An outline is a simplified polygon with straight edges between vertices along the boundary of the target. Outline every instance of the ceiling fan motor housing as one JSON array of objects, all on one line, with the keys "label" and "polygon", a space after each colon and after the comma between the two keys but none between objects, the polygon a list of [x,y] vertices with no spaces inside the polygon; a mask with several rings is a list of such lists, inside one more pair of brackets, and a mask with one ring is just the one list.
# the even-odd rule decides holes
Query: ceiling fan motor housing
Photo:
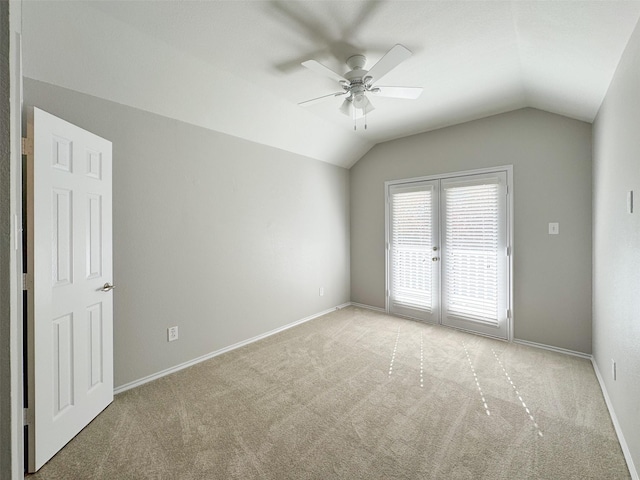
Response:
[{"label": "ceiling fan motor housing", "polygon": [[350,82],[349,89],[354,98],[359,96],[365,92],[363,78],[367,72],[364,68],[366,61],[366,57],[363,55],[353,55],[347,59],[346,64],[351,70],[343,76]]},{"label": "ceiling fan motor housing", "polygon": [[350,57],[347,61],[347,65],[352,69],[343,76],[349,81],[349,85],[346,88],[350,93],[349,99],[355,108],[364,108],[366,104],[365,92],[367,91],[366,86],[363,81],[363,77],[367,74],[367,71],[363,69],[366,59],[363,55],[357,55]]},{"label": "ceiling fan motor housing", "polygon": [[366,70],[359,69],[355,69],[348,72],[344,75],[347,80],[352,84],[357,83],[362,83],[363,77],[367,74]]}]

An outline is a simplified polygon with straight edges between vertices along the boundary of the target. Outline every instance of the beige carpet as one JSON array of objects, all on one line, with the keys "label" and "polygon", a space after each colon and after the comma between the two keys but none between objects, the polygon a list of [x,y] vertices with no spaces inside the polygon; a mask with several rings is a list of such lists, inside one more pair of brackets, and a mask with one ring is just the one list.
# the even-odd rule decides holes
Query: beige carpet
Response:
[{"label": "beige carpet", "polygon": [[630,477],[591,364],[587,360],[493,340],[360,309],[349,307],[124,393],[31,479],[480,479],[622,479]]}]

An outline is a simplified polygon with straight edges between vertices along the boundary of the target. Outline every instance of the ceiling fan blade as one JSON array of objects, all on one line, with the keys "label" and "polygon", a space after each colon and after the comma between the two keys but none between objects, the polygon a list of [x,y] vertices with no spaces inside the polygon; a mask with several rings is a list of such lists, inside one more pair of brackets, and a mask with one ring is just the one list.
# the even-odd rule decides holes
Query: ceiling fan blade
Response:
[{"label": "ceiling fan blade", "polygon": [[328,77],[337,81],[341,81],[342,80],[347,81],[343,76],[337,73],[324,65],[320,63],[315,60],[308,60],[302,63],[302,65],[311,70],[315,72]]},{"label": "ceiling fan blade", "polygon": [[372,82],[376,82],[402,62],[407,59],[412,55],[412,52],[402,45],[396,44],[368,71],[367,75],[373,78]]},{"label": "ceiling fan blade", "polygon": [[327,99],[332,97],[336,97],[346,95],[347,92],[336,92],[312,99],[298,103],[299,106],[309,106],[314,104],[319,103]]},{"label": "ceiling fan blade", "polygon": [[417,99],[421,94],[424,88],[420,87],[405,87],[383,86],[377,86],[369,91],[376,96],[386,97],[406,99]]}]

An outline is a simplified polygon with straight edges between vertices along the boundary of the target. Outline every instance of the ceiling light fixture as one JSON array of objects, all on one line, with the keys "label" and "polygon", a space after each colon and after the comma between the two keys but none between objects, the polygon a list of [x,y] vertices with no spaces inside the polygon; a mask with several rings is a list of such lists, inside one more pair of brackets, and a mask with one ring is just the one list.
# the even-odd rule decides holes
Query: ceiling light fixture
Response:
[{"label": "ceiling light fixture", "polygon": [[354,55],[345,60],[350,71],[343,75],[339,74],[320,63],[314,60],[304,61],[302,65],[317,73],[320,73],[338,81],[343,91],[322,96],[314,99],[299,103],[302,106],[307,106],[332,97],[341,97],[345,98],[339,110],[346,115],[352,116],[354,121],[354,130],[357,129],[356,119],[364,116],[364,128],[367,129],[366,115],[375,109],[367,94],[373,94],[377,96],[407,99],[417,99],[423,91],[421,87],[401,87],[373,86],[373,84],[402,62],[411,56],[411,52],[404,46],[397,44],[392,48],[368,71],[364,69],[367,58],[363,55]]}]

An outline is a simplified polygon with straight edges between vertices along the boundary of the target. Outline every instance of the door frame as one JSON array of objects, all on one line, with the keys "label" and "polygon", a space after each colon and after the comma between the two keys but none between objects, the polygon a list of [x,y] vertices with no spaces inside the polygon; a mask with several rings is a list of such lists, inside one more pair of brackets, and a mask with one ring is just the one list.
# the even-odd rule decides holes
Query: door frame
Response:
[{"label": "door frame", "polygon": [[10,236],[9,268],[11,275],[7,286],[1,288],[9,295],[9,335],[7,341],[9,348],[9,364],[3,367],[3,372],[8,372],[10,376],[6,391],[2,392],[3,400],[7,399],[9,413],[6,425],[7,430],[0,432],[3,441],[7,440],[9,455],[6,464],[0,461],[0,468],[12,480],[22,479],[24,475],[23,367],[23,292],[22,199],[22,65],[21,6],[20,2],[10,2],[9,9],[9,86],[10,132],[9,161],[10,190],[6,194],[8,199],[12,225]]},{"label": "door frame", "polygon": [[[426,181],[449,179],[471,175],[487,174],[506,172],[507,182],[506,220],[507,224],[506,231],[507,237],[506,241],[507,247],[507,296],[506,300],[507,308],[507,341],[512,342],[514,337],[513,326],[514,322],[513,295],[513,262],[514,257],[513,238],[514,217],[513,200],[513,164],[500,166],[431,175],[385,181],[384,185],[385,211],[385,311],[390,314],[390,257],[390,202],[391,198],[389,194],[390,187],[400,185]],[[442,233],[442,218],[438,213],[439,234],[441,239]],[[437,324],[449,328],[454,328],[442,324],[442,317]],[[477,332],[473,334],[486,335]]]}]

